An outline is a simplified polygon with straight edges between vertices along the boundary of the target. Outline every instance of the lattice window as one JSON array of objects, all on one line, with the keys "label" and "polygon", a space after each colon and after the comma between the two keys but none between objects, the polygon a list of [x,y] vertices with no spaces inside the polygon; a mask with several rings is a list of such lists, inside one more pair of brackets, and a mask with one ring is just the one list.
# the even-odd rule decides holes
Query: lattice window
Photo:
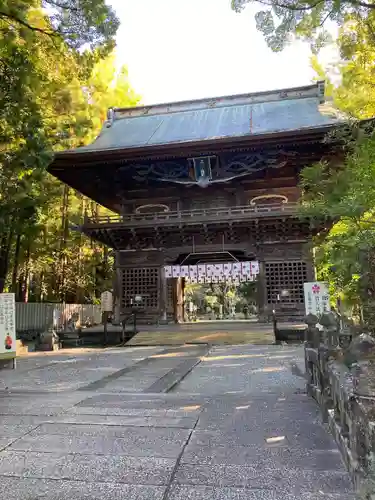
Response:
[{"label": "lattice window", "polygon": [[[267,303],[272,304],[277,302],[277,297],[279,294],[282,303],[304,304],[304,294],[303,285],[307,280],[307,266],[305,262],[299,261],[285,261],[283,262],[271,262],[265,263],[266,286],[267,292]],[[287,297],[281,297],[281,290],[288,290],[289,294]]]},{"label": "lattice window", "polygon": [[134,299],[135,295],[141,295],[143,299],[141,306],[145,309],[154,309],[158,308],[159,284],[159,267],[148,267],[146,268],[130,268],[122,269],[122,306],[126,309],[131,307],[131,300]]}]

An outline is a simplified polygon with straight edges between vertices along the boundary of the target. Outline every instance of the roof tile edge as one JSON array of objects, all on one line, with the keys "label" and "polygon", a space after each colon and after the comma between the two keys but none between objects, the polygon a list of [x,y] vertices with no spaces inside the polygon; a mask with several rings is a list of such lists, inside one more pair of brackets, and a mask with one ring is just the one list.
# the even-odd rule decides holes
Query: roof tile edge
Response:
[{"label": "roof tile edge", "polygon": [[192,111],[215,108],[259,103],[266,102],[281,101],[291,99],[317,98],[319,103],[324,103],[325,81],[318,81],[313,84],[307,86],[265,91],[252,93],[201,99],[175,102],[126,108],[110,108],[111,119],[107,126],[111,125],[113,121],[118,119],[167,114],[186,111]]}]

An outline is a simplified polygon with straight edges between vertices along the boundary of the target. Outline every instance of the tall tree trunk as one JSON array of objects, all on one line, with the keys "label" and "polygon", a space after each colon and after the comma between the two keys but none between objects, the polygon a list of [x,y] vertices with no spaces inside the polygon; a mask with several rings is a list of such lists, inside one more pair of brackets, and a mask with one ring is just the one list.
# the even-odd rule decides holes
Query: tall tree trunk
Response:
[{"label": "tall tree trunk", "polygon": [[[78,250],[78,269],[79,281],[80,285],[76,285],[75,295],[75,299],[76,303],[84,303],[84,290],[81,284],[85,283],[84,276],[85,271],[83,263],[83,248],[84,244],[82,231],[79,233]],[[80,214],[83,221],[86,211],[86,200],[83,196],[76,192],[76,196],[80,198]]]},{"label": "tall tree trunk", "polygon": [[44,285],[44,281],[45,273],[42,271],[40,274],[39,294],[39,298],[37,299],[41,302],[44,302],[44,294],[45,296],[44,289],[45,289]]},{"label": "tall tree trunk", "polygon": [[14,232],[12,228],[8,233],[3,234],[1,241],[0,256],[0,292],[1,294],[4,290],[9,267],[9,260],[10,250],[12,243],[13,236]]},{"label": "tall tree trunk", "polygon": [[17,288],[18,280],[17,282],[19,266],[19,261],[21,246],[21,234],[17,234],[14,253],[14,260],[13,264],[12,277],[11,292],[16,294],[17,297]]},{"label": "tall tree trunk", "polygon": [[60,252],[60,267],[61,273],[59,283],[58,290],[61,300],[65,301],[66,297],[66,251],[68,235],[69,227],[68,213],[69,211],[69,187],[65,185],[63,190],[62,209],[61,229]]},{"label": "tall tree trunk", "polygon": [[31,247],[30,240],[27,245],[25,262],[25,266],[22,283],[21,288],[21,302],[25,302],[26,303],[28,302],[29,294],[30,272],[30,245]]}]

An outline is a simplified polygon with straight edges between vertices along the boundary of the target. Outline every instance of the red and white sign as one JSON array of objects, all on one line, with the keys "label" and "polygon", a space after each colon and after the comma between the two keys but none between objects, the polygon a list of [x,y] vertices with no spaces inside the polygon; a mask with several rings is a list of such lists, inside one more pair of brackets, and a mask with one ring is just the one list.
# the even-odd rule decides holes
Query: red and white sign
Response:
[{"label": "red and white sign", "polygon": [[0,296],[0,359],[9,358],[14,358],[16,355],[16,336],[15,313],[15,297],[14,293],[1,293]]},{"label": "red and white sign", "polygon": [[308,282],[304,284],[304,291],[305,307],[306,315],[313,314],[319,317],[325,312],[330,311],[329,292],[329,288],[327,283],[323,282]]}]

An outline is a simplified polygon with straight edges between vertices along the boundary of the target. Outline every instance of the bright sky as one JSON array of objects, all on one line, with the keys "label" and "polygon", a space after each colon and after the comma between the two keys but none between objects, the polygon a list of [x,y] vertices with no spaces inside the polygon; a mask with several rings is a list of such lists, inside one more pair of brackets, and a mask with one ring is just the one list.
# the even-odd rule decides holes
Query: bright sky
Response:
[{"label": "bright sky", "polygon": [[120,61],[128,66],[131,84],[142,97],[143,104],[147,104],[242,93],[304,85],[311,83],[314,73],[310,65],[311,54],[308,45],[298,41],[280,53],[273,53],[267,46],[261,34],[256,30],[254,18],[255,7],[248,7],[238,15],[230,9],[231,0],[107,0],[116,10],[121,22],[118,37],[118,56]]}]

